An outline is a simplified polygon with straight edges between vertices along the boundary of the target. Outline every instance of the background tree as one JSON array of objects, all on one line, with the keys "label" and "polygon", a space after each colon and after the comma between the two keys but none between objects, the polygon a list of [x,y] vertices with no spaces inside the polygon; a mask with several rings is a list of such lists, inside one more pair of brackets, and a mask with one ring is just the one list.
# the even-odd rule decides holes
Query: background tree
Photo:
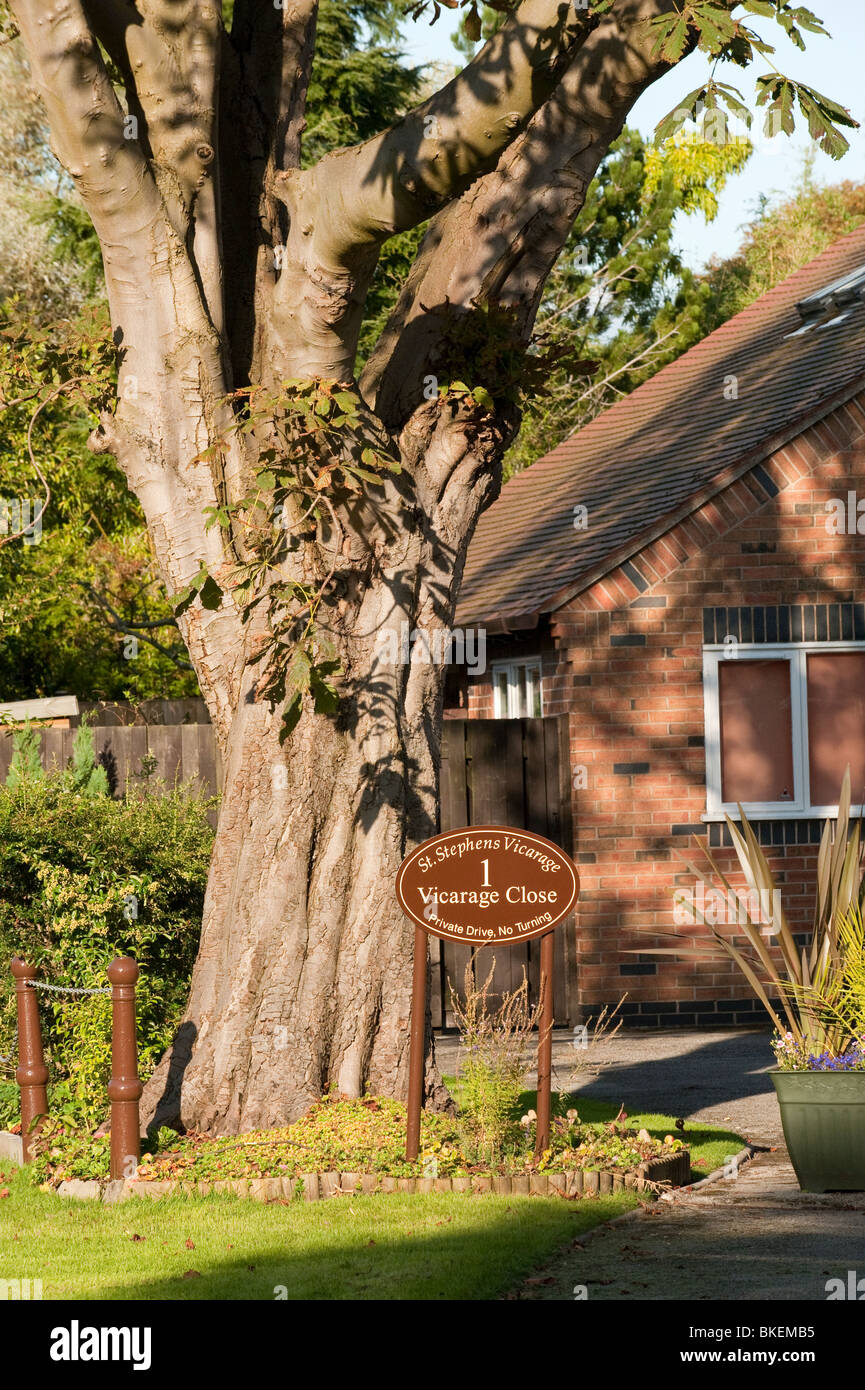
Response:
[{"label": "background tree", "polygon": [[[142,504],[156,555],[218,736],[227,772],[185,1029],[147,1087],[148,1114],[222,1133],[296,1116],[330,1082],[352,1097],[370,1088],[397,1094],[405,1087],[411,939],[393,897],[393,876],[406,849],[435,830],[443,670],[427,663],[387,664],[402,629],[448,627],[473,526],[500,486],[502,454],[519,426],[520,392],[543,373],[525,354],[543,287],[597,171],[642,90],[699,44],[719,61],[745,66],[771,49],[717,0],[666,8],[670,0],[600,0],[589,9],[566,0],[523,0],[462,73],[380,134],[303,166],[302,137],[316,31],[315,0],[283,7],[237,0],[229,34],[210,0],[11,0],[57,147],[99,236],[119,364],[116,409],[104,409],[92,447],[113,453]],[[368,290],[384,243],[430,222],[396,305],[357,379],[356,361]],[[758,79],[758,101],[787,128],[797,103],[826,148],[840,153],[847,113],[771,70]],[[746,0],[742,13],[778,19],[789,32],[821,28],[810,13],[781,0]],[[662,129],[664,139],[699,108],[743,100],[713,76]]]},{"label": "background tree", "polygon": [[38,728],[26,724],[23,728],[17,730],[13,735],[13,753],[7,777],[7,785],[13,789],[43,776],[40,755],[41,740]]},{"label": "background tree", "polygon": [[729,177],[742,169],[753,151],[749,141],[733,140],[721,145],[700,137],[700,132],[656,146],[645,141],[637,131],[626,129],[605,159],[546,284],[536,320],[532,350],[558,357],[547,377],[542,394],[526,400],[520,432],[505,458],[505,476],[522,469],[640,384],[704,334],[702,301],[710,291],[682,262],[675,247],[676,215],[702,214],[710,222],[718,212],[717,198]]},{"label": "background tree", "polygon": [[[111,338],[98,238],[70,178],[52,154],[43,108],[31,86],[20,43],[0,47],[0,84],[4,97],[0,128],[0,401],[8,402],[0,417],[0,497],[17,501],[24,488],[33,516],[43,496],[38,478],[21,474],[34,398],[45,399],[63,378],[86,382],[85,389],[54,397],[38,416],[33,433],[34,450],[51,485],[51,503],[41,519],[39,543],[0,545],[0,693],[5,700],[68,691],[82,698],[134,701],[199,694],[197,681],[165,594],[140,506],[111,455],[92,456],[86,442],[100,404],[97,379],[113,387],[115,371],[102,349]],[[306,106],[305,163],[312,163],[329,149],[369,138],[421,93],[421,71],[404,65],[399,52],[398,5],[364,0],[347,7],[327,0],[319,8],[316,51]],[[410,265],[421,234],[414,230],[390,241],[373,277],[361,349],[371,347]]]},{"label": "background tree", "polygon": [[756,215],[747,225],[741,246],[732,257],[713,259],[700,281],[704,288],[699,319],[701,335],[712,331],[818,255],[840,237],[860,226],[865,220],[865,183],[849,181],[825,186],[815,181],[810,160],[804,167],[799,183],[789,196],[774,206],[764,200]]},{"label": "background tree", "polygon": [[[809,161],[793,194],[774,206],[767,196],[745,229],[741,246],[730,258],[714,258],[702,273],[684,267],[675,249],[672,221],[676,214],[716,216],[718,192],[750,155],[747,141],[720,145],[691,137],[648,146],[636,132],[625,132],[604,163],[560,259],[549,277],[537,319],[533,342],[540,350],[560,349],[562,358],[552,367],[543,394],[525,402],[521,431],[505,457],[505,477],[529,465],[765,293],[865,220],[865,185],[852,181],[821,186],[814,181]],[[574,373],[571,360],[588,361],[592,370]]]}]

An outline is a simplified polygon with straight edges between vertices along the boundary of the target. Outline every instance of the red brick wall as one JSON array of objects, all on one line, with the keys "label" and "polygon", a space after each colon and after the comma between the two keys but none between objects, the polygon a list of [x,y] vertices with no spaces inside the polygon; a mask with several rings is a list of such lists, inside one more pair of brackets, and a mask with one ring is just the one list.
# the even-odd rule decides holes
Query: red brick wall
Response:
[{"label": "red brick wall", "polygon": [[[670,945],[659,933],[674,931],[673,890],[695,883],[678,856],[700,859],[694,833],[704,834],[705,782],[702,658],[704,608],[795,604],[849,604],[865,599],[865,536],[828,534],[825,502],[854,488],[865,499],[865,396],[838,409],[553,615],[551,630],[557,650],[544,672],[544,713],[569,713],[572,768],[586,767],[587,787],[573,790],[575,852],[582,879],[577,945],[580,997],[588,1013],[628,992],[628,1022],[708,1025],[754,1021],[752,995],[731,963],[631,956],[627,950]],[[767,850],[795,930],[809,927],[817,844]],[[491,714],[489,678],[472,684],[469,715]],[[733,849],[720,848],[716,856],[738,886]],[[499,654],[491,641],[487,660]]]}]

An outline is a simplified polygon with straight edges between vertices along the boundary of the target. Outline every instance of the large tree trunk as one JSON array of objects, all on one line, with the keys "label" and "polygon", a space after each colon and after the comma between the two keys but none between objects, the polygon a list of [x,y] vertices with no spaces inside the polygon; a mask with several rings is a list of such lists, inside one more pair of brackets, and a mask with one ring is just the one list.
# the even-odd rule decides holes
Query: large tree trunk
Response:
[{"label": "large tree trunk", "polygon": [[[409,482],[392,488],[379,545],[369,522],[345,544],[342,591],[354,594],[331,628],[342,668],[340,713],[329,719],[306,710],[288,739],[280,742],[282,711],[256,695],[262,662],[249,660],[228,738],[223,796],[205,904],[202,937],[186,1014],[176,1040],[144,1092],[144,1120],[219,1134],[286,1123],[300,1115],[329,1087],[354,1098],[368,1091],[405,1097],[408,1080],[408,1051],[414,931],[398,907],[393,886],[400,861],[418,842],[436,832],[444,665],[427,659],[428,645],[405,641],[415,630],[430,635],[449,627],[468,540],[490,480],[468,449],[469,420],[458,417],[442,429],[436,411],[426,411],[424,434],[417,419],[409,468],[422,453],[428,468],[447,466],[449,485],[430,512],[435,525],[409,527],[405,510],[417,507],[417,495]],[[450,1099],[438,1076],[427,1026],[426,1103],[443,1106]],[[490,435],[485,446],[498,451],[501,442]],[[370,573],[370,541],[377,561]]]},{"label": "large tree trunk", "polygon": [[[290,758],[278,738],[280,718],[260,703],[242,703],[236,717],[207,894],[201,943],[185,1022],[173,1051],[148,1089],[156,1121],[220,1133],[283,1124],[300,1115],[329,1085],[354,1098],[366,1090],[402,1096],[406,1089],[413,932],[394,901],[393,878],[408,845],[435,831],[436,779],[433,719],[413,728],[388,700],[377,717],[334,722],[307,715],[294,733]],[[415,778],[421,794],[408,790]]]}]

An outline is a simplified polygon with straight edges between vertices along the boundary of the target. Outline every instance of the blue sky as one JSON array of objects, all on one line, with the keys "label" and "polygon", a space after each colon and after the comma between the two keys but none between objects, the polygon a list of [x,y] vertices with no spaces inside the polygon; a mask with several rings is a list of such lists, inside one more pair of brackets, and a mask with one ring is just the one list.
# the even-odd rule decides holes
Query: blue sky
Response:
[{"label": "blue sky", "polygon": [[[769,61],[781,71],[802,80],[848,107],[864,129],[848,133],[851,149],[840,162],[817,151],[814,173],[819,182],[865,181],[865,7],[860,0],[807,0],[810,6],[822,19],[833,37],[808,36],[808,50],[803,54],[789,42],[777,24],[758,20],[755,25],[778,48],[777,56]],[[796,184],[812,143],[802,122],[794,137],[761,143],[744,171],[729,182],[721,197],[718,217],[708,226],[700,214],[678,220],[677,241],[687,264],[699,269],[711,255],[728,255],[741,241],[741,229],[765,192],[776,201]],[[700,84],[707,70],[705,59],[697,53],[656,83],[637,103],[630,120],[649,136],[657,123],[682,97]],[[442,61],[450,64],[461,61],[449,38],[457,26],[458,15],[444,9],[439,20],[431,28],[426,19],[407,23],[407,56],[416,63]],[[739,86],[750,102],[756,73],[765,70],[761,59],[752,73],[730,68],[723,78]]]}]

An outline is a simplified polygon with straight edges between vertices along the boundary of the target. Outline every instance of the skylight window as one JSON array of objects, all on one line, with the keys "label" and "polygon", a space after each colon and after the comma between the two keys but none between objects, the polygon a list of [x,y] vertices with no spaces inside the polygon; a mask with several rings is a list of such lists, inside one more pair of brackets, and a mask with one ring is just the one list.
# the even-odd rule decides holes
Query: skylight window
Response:
[{"label": "skylight window", "polygon": [[802,320],[822,317],[829,309],[840,310],[847,309],[861,298],[865,290],[865,264],[839,279],[833,279],[832,284],[800,301],[796,306]]},{"label": "skylight window", "polygon": [[823,330],[835,327],[846,321],[865,299],[865,265],[844,276],[837,279],[813,294],[798,302],[796,307],[802,322],[800,327],[785,335],[786,340],[802,337],[816,329]]}]

